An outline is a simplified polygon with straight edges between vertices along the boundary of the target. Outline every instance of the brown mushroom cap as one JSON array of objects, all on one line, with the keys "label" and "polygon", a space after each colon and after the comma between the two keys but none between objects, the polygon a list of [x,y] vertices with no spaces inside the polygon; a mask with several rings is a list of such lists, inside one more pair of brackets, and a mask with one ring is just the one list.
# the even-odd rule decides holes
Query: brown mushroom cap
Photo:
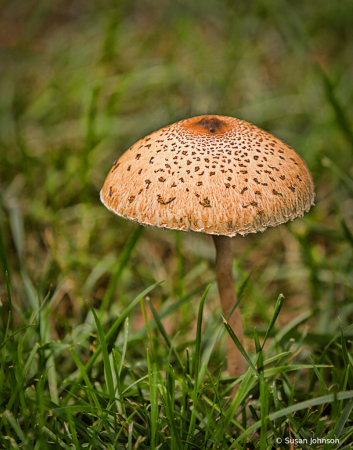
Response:
[{"label": "brown mushroom cap", "polygon": [[263,231],[270,226],[276,226],[303,215],[313,205],[315,193],[312,177],[303,159],[290,147],[277,138],[247,122],[226,116],[199,116],[173,124],[153,133],[136,143],[115,162],[101,190],[101,200],[106,207],[118,215],[145,225],[185,231],[191,230],[211,234],[233,236]]}]

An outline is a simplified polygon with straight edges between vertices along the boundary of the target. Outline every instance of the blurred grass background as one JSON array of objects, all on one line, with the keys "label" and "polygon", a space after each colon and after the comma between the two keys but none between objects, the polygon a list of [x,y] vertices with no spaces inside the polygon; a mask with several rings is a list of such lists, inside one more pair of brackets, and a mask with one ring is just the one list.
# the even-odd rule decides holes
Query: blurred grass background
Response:
[{"label": "blurred grass background", "polygon": [[[85,327],[90,313],[86,300],[99,310],[107,323],[139,293],[154,282],[166,281],[149,295],[157,310],[214,279],[214,250],[210,236],[144,228],[142,235],[135,225],[113,215],[99,201],[99,191],[112,164],[129,146],[147,134],[175,121],[201,114],[229,115],[249,121],[277,136],[296,149],[309,165],[316,187],[316,206],[304,218],[261,234],[233,238],[238,287],[251,274],[241,304],[246,330],[252,335],[253,326],[263,329],[268,322],[279,293],[284,293],[285,302],[277,325],[284,325],[295,317],[317,308],[315,316],[305,322],[307,341],[314,349],[327,343],[340,327],[350,325],[353,319],[352,275],[353,221],[353,59],[353,3],[349,0],[298,1],[294,3],[285,0],[219,1],[57,0],[2,0],[0,4],[0,194],[1,251],[0,298],[7,309],[5,270],[9,272],[17,326],[50,293],[55,292],[49,309],[50,338],[71,342],[93,329]],[[166,320],[165,327],[181,349],[194,339],[199,298],[195,297]],[[211,331],[221,320],[217,289],[213,283],[205,309],[205,321]],[[137,334],[129,344],[131,361],[146,357],[142,336]],[[136,310],[130,319],[135,330],[144,325],[142,314]],[[214,365],[221,364],[225,349],[223,345],[214,356]],[[63,360],[62,377],[69,373],[68,362]],[[101,305],[110,285],[110,297]],[[88,357],[90,349],[85,347],[81,355]]]},{"label": "blurred grass background", "polygon": [[[2,250],[1,297],[5,292],[4,269],[8,268],[12,285],[16,288],[14,303],[23,309],[31,300],[23,295],[23,273],[32,282],[33,297],[42,297],[64,277],[51,314],[58,339],[71,333],[87,312],[86,299],[99,308],[124,243],[136,231],[136,226],[114,216],[99,203],[99,191],[113,161],[138,139],[170,123],[198,114],[224,114],[247,120],[269,131],[294,147],[308,163],[316,185],[316,205],[305,218],[255,236],[233,239],[239,282],[252,272],[250,283],[242,303],[246,328],[261,324],[268,319],[274,300],[281,291],[285,295],[284,314],[278,319],[284,321],[314,305],[328,308],[309,328],[318,333],[333,332],[339,328],[338,314],[344,326],[353,320],[352,290],[353,168],[353,82],[353,3],[348,0],[292,3],[282,0],[185,2],[181,1],[25,1],[1,1],[0,38],[0,169]],[[121,277],[113,305],[128,302],[131,295],[154,281],[167,280],[155,295],[157,303],[182,294],[213,278],[214,251],[209,236],[146,229]],[[185,334],[196,316],[197,302],[180,311]],[[220,314],[216,289],[212,287],[212,301],[205,307],[209,314]]]}]

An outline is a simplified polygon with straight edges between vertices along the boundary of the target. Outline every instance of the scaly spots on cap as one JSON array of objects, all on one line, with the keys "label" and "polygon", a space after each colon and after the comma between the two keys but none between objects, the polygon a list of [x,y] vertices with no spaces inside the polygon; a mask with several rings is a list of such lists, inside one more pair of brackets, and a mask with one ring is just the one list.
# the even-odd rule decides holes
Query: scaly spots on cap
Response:
[{"label": "scaly spots on cap", "polygon": [[283,196],[283,194],[279,192],[274,189],[273,188],[272,193],[276,196],[284,197]]},{"label": "scaly spots on cap", "polygon": [[202,202],[198,202],[204,207],[208,207],[207,208],[211,207],[210,201],[208,197],[205,197]]},{"label": "scaly spots on cap", "polygon": [[304,214],[313,204],[314,188],[310,174],[303,160],[287,145],[265,132],[246,122],[230,117],[209,115],[187,119],[159,130],[135,144],[115,162],[101,192],[101,200],[115,213],[143,224],[173,229],[191,230],[214,234],[225,234],[229,236],[265,230],[269,226],[275,226]]},{"label": "scaly spots on cap", "polygon": [[118,161],[116,160],[113,165],[112,170],[113,173],[119,166],[121,164],[117,162]]},{"label": "scaly spots on cap", "polygon": [[161,195],[159,193],[157,196],[157,200],[159,204],[166,205],[167,205],[174,201],[176,197],[170,198],[167,200],[166,201],[162,199]]}]

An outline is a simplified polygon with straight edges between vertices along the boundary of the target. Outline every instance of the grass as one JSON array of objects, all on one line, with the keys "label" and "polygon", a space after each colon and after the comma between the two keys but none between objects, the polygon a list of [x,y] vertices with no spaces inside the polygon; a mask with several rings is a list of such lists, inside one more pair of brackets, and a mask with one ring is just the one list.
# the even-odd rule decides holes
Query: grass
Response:
[{"label": "grass", "polygon": [[[227,1],[193,2],[66,1],[0,1],[0,260],[0,448],[13,449],[198,449],[260,449],[291,448],[284,439],[339,439],[339,443],[298,444],[297,448],[340,449],[352,448],[353,423],[352,322],[353,318],[352,115],[352,4],[347,0],[291,3],[279,0],[231,3]],[[228,333],[237,343],[236,334],[222,318],[214,275],[214,250],[209,236],[142,228],[114,216],[99,203],[99,191],[113,161],[138,139],[163,126],[186,117],[209,113],[232,115],[252,122],[290,143],[306,160],[316,182],[316,205],[305,217],[260,235],[234,238],[234,274],[247,337],[242,351],[249,364],[246,374],[238,379],[227,378],[224,341]],[[240,386],[233,400],[229,395],[234,385]]]},{"label": "grass", "polygon": [[[143,298],[157,287],[156,283],[136,297],[114,322],[106,334],[92,305],[77,344],[69,337],[60,342],[51,341],[48,320],[48,306],[53,298],[50,294],[28,317],[27,325],[13,333],[9,333],[14,312],[11,306],[1,349],[1,402],[5,407],[1,416],[2,448],[169,448],[173,449],[202,448],[276,448],[276,439],[284,439],[289,436],[310,441],[315,438],[339,439],[339,444],[321,446],[317,448],[348,448],[353,432],[350,419],[353,401],[351,357],[346,348],[346,338],[353,326],[348,327],[336,335],[322,352],[296,363],[292,361],[303,347],[304,333],[298,341],[281,339],[280,332],[274,339],[274,344],[265,349],[283,302],[283,296],[279,297],[261,345],[255,328],[254,335],[256,350],[252,359],[242,350],[249,363],[247,373],[238,379],[232,380],[221,377],[222,367],[208,369],[212,352],[225,327],[219,320],[215,337],[202,332],[203,311],[210,285],[205,291],[199,306],[195,347],[180,353],[168,335],[157,312],[149,300],[154,319],[148,321]],[[131,355],[130,347],[140,333],[130,329],[128,317],[132,310],[141,306],[145,319],[145,331],[149,339],[149,346],[138,362]],[[86,327],[98,337],[88,357],[82,354],[90,335]],[[291,382],[291,372],[307,380],[307,384]],[[232,400],[228,392],[235,382],[240,387]],[[329,369],[335,382],[330,387],[325,380]],[[233,332],[225,323],[232,338],[238,342]],[[209,348],[202,348],[205,340],[210,340]],[[65,372],[61,369],[63,363],[69,366]],[[311,444],[302,448],[313,448]]]}]

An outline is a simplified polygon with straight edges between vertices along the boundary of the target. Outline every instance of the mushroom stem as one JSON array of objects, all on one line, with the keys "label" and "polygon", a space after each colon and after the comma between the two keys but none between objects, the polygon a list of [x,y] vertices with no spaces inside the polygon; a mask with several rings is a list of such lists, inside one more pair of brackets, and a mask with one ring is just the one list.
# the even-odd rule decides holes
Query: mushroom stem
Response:
[{"label": "mushroom stem", "polygon": [[[213,235],[213,239],[216,249],[216,277],[220,298],[222,308],[226,319],[243,346],[244,344],[244,335],[239,306],[235,309],[230,317],[229,316],[237,300],[232,271],[232,260],[233,260],[230,237],[218,235]],[[228,366],[230,377],[237,377],[245,373],[245,369],[244,358],[230,337],[228,336],[227,346]],[[233,389],[233,395],[236,393]]]}]

